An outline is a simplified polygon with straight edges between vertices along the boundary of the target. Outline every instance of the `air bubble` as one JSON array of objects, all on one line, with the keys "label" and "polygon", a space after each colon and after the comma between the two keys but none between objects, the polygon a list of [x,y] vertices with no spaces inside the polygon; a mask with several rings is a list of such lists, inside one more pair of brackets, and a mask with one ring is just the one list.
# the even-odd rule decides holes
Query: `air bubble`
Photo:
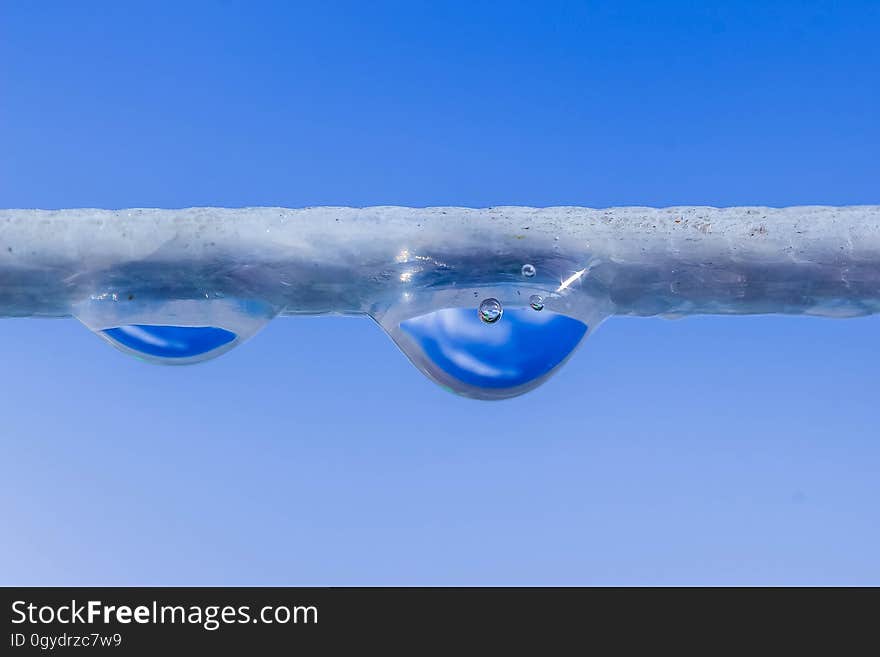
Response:
[{"label": "air bubble", "polygon": [[523,277],[530,278],[534,277],[536,274],[536,268],[531,264],[523,264],[521,271]]},{"label": "air bubble", "polygon": [[538,295],[531,295],[529,299],[529,303],[531,308],[536,311],[540,311],[544,309],[544,300],[542,296]]},{"label": "air bubble", "polygon": [[494,298],[487,298],[482,301],[478,310],[479,318],[485,323],[492,324],[501,319],[503,312],[503,308],[500,302]]}]

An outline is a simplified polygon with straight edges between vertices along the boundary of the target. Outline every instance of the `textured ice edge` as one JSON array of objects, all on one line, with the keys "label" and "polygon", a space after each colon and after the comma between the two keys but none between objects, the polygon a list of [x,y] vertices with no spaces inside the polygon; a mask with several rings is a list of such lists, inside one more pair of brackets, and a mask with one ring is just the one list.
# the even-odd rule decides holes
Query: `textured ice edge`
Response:
[{"label": "textured ice edge", "polygon": [[409,295],[445,290],[522,284],[521,264],[533,263],[540,274],[528,285],[549,292],[573,272],[587,273],[565,292],[607,299],[614,314],[679,315],[702,313],[797,313],[847,317],[880,311],[880,206],[810,207],[785,208],[629,207],[603,209],[502,207],[485,209],[376,207],[260,208],[224,209],[219,208],[98,210],[0,210],[0,316],[67,316],[85,299],[128,292],[157,299],[239,298],[263,300],[282,313],[372,313]]}]

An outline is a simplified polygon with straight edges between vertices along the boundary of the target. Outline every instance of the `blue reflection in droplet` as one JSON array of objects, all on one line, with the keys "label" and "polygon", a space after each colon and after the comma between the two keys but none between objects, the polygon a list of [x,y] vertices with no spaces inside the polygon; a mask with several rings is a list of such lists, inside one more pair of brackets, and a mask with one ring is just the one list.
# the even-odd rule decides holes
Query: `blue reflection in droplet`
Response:
[{"label": "blue reflection in droplet", "polygon": [[[471,308],[451,308],[437,311],[401,322],[400,328],[413,341],[433,367],[441,371],[428,371],[441,382],[455,388],[457,381],[469,387],[496,391],[488,397],[510,396],[498,393],[507,388],[523,391],[524,386],[546,375],[564,360],[578,344],[587,331],[587,324],[562,314],[547,312],[538,313],[530,309],[518,308],[506,310],[502,319],[495,324],[486,325]],[[473,390],[465,390],[458,388],[457,392],[478,396]],[[415,357],[417,364],[425,359]]]},{"label": "blue reflection in droplet", "polygon": [[197,357],[229,344],[236,338],[235,333],[221,328],[206,326],[197,327],[160,325],[147,325],[135,324],[106,329],[102,331],[109,339],[129,349],[154,358],[171,359],[185,359]]}]

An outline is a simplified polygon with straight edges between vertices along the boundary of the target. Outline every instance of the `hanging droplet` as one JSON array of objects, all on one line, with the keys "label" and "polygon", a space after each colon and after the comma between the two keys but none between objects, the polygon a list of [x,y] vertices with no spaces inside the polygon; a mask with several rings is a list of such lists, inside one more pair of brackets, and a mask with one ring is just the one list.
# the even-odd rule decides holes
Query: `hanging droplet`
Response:
[{"label": "hanging droplet", "polygon": [[530,278],[534,277],[536,273],[536,268],[531,264],[524,264],[521,269],[521,273],[523,277]]},{"label": "hanging droplet", "polygon": [[528,308],[508,308],[504,313],[504,320],[490,331],[485,330],[481,314],[479,319],[468,308],[446,308],[404,321],[395,329],[389,331],[397,343],[415,365],[437,383],[458,394],[481,399],[503,399],[521,394],[539,385],[551,375],[569,356],[587,332],[587,324],[568,316],[550,312],[536,313]]},{"label": "hanging droplet", "polygon": [[201,362],[223,354],[259,331],[274,315],[272,308],[263,302],[222,297],[165,301],[150,294],[128,295],[132,303],[111,303],[106,300],[113,296],[97,295],[77,308],[76,317],[93,331],[117,349],[146,361],[163,364],[179,365]]},{"label": "hanging droplet", "polygon": [[106,338],[117,346],[151,358],[165,360],[181,360],[202,357],[232,343],[237,337],[234,332],[221,328],[210,326],[182,326],[134,324],[105,329],[101,332]]},{"label": "hanging droplet", "polygon": [[544,301],[542,296],[536,294],[530,296],[529,301],[531,308],[536,311],[540,311],[544,309]]},{"label": "hanging droplet", "polygon": [[485,323],[491,324],[496,322],[502,317],[503,311],[501,303],[496,298],[487,298],[482,301],[478,310],[479,318]]}]

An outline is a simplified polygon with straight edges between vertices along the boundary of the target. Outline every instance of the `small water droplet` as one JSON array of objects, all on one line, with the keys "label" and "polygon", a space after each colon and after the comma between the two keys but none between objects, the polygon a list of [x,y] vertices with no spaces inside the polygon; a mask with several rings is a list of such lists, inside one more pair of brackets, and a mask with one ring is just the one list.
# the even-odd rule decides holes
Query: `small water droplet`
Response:
[{"label": "small water droplet", "polygon": [[541,311],[544,307],[544,300],[542,296],[538,295],[531,295],[529,299],[530,307],[536,311]]},{"label": "small water droplet", "polygon": [[478,313],[481,320],[485,323],[491,324],[496,322],[502,317],[503,311],[501,303],[496,298],[487,298],[481,302]]},{"label": "small water droplet", "polygon": [[149,362],[176,365],[195,363],[219,356],[250,337],[266,324],[275,314],[274,308],[260,301],[235,299],[190,299],[167,301],[149,293],[125,294],[130,301],[124,304],[111,304],[110,299],[117,296],[95,295],[75,309],[77,318],[95,333],[119,350]]},{"label": "small water droplet", "polygon": [[536,271],[535,267],[531,264],[523,264],[521,271],[523,277],[530,278],[535,277]]}]

